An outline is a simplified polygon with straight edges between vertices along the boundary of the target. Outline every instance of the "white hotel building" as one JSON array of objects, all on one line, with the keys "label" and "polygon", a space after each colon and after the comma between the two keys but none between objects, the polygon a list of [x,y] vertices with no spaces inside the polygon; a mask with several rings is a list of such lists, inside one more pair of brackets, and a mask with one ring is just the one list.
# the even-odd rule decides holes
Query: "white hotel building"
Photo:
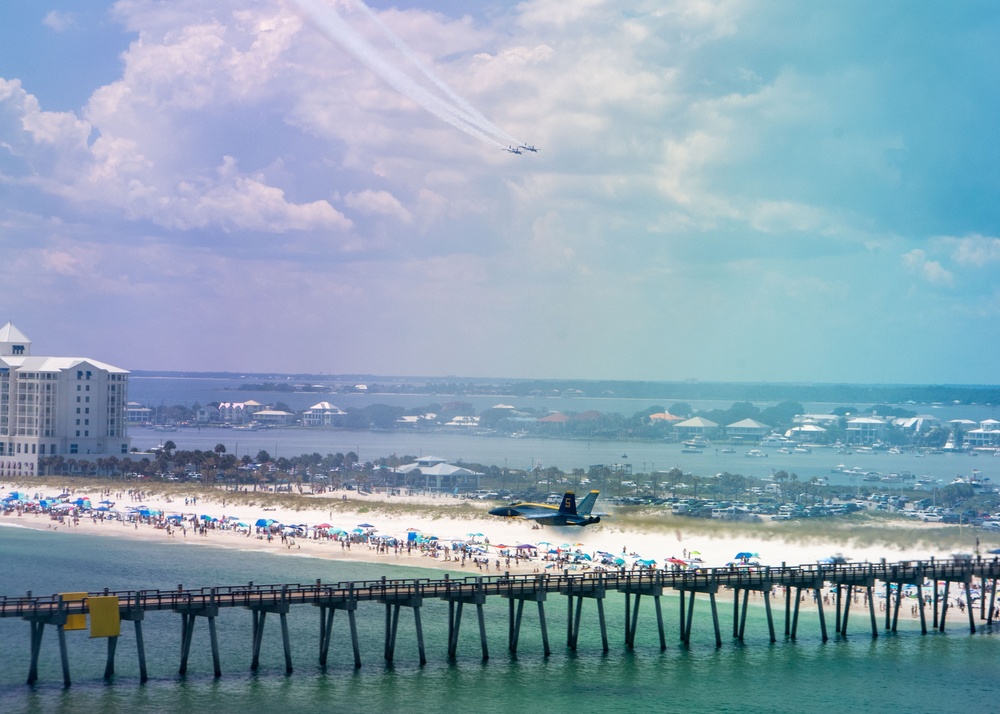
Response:
[{"label": "white hotel building", "polygon": [[92,460],[102,457],[127,454],[130,446],[125,419],[129,373],[125,370],[87,358],[31,356],[31,340],[9,322],[0,329],[0,476],[36,475],[39,471],[38,462],[41,457],[59,455],[67,459]]}]

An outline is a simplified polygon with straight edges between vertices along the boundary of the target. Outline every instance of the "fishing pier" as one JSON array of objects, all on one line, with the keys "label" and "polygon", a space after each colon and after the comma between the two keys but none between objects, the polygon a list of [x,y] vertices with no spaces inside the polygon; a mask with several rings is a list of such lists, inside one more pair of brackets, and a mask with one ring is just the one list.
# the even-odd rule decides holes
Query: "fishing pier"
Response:
[{"label": "fishing pier", "polygon": [[[114,591],[0,598],[0,618],[25,620],[31,625],[27,684],[37,682],[39,657],[45,627],[56,629],[64,686],[70,686],[69,654],[65,631],[90,628],[91,636],[107,638],[106,680],[112,679],[122,622],[132,622],[141,682],[148,679],[142,624],[148,612],[167,611],[180,615],[181,650],[178,674],[186,675],[196,622],[207,623],[215,678],[222,675],[216,620],[225,609],[244,608],[252,612],[250,670],[258,670],[267,615],[279,618],[286,673],[292,673],[292,645],[287,618],[294,607],[308,605],[319,609],[319,664],[325,668],[333,638],[334,615],[345,612],[355,668],[363,666],[356,617],[360,606],[384,606],[383,660],[393,662],[401,610],[412,612],[420,665],[427,661],[421,616],[424,600],[435,599],[447,602],[447,658],[456,660],[464,607],[475,605],[482,659],[489,659],[485,605],[491,597],[508,600],[507,651],[516,656],[525,603],[536,603],[544,656],[551,654],[545,606],[549,596],[563,596],[567,605],[566,648],[577,649],[585,601],[594,601],[603,651],[610,649],[605,607],[607,592],[624,594],[624,648],[634,649],[642,598],[652,599],[660,650],[667,648],[667,631],[660,597],[672,590],[679,595],[677,639],[685,646],[690,646],[697,596],[707,596],[716,648],[724,644],[717,597],[720,589],[733,592],[732,636],[735,641],[744,641],[750,593],[762,596],[770,643],[777,641],[773,600],[783,598],[784,639],[796,641],[803,598],[813,597],[823,642],[829,639],[823,590],[834,586],[834,636],[847,637],[852,600],[863,591],[872,638],[879,637],[880,627],[874,599],[885,589],[884,631],[896,632],[904,587],[916,588],[922,634],[931,628],[944,632],[951,587],[964,591],[969,632],[976,633],[977,619],[992,628],[1000,568],[999,560],[968,559],[742,568],[716,568],[697,571],[594,571],[431,579],[386,579],[332,583],[221,586],[192,589]],[[981,588],[978,608],[973,607],[971,587],[976,580]]]}]

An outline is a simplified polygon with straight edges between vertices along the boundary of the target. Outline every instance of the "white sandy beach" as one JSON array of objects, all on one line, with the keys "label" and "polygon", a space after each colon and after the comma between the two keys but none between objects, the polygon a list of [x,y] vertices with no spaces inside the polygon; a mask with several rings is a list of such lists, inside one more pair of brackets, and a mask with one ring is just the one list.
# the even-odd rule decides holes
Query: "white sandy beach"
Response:
[{"label": "white sandy beach", "polygon": [[[541,550],[566,546],[590,555],[600,551],[617,554],[633,554],[656,561],[661,568],[667,559],[697,553],[707,567],[723,566],[739,552],[756,553],[762,565],[815,563],[838,553],[852,562],[941,559],[952,555],[947,548],[935,550],[925,546],[902,548],[844,542],[843,531],[831,533],[828,539],[812,536],[808,542],[797,542],[774,531],[784,524],[765,523],[736,535],[706,535],[684,530],[692,521],[676,517],[657,532],[642,532],[626,519],[616,523],[613,513],[600,524],[583,527],[534,527],[524,520],[492,517],[486,513],[490,504],[474,502],[483,515],[459,518],[435,515],[425,506],[459,502],[451,497],[394,496],[388,499],[394,508],[385,512],[377,506],[387,504],[385,496],[349,494],[345,505],[342,492],[307,497],[305,509],[299,498],[295,510],[283,504],[281,495],[263,494],[254,506],[232,504],[225,491],[211,492],[210,496],[168,496],[145,493],[139,498],[123,490],[105,495],[97,483],[93,489],[75,487],[72,498],[89,497],[93,505],[105,500],[115,501],[114,509],[124,512],[127,508],[139,505],[168,514],[224,519],[233,517],[252,525],[259,519],[273,519],[279,523],[316,525],[326,523],[349,532],[361,524],[370,524],[378,534],[405,540],[409,530],[416,529],[422,536],[437,536],[442,542],[475,540],[497,546],[541,544]],[[147,540],[181,540],[191,545],[279,552],[293,550],[299,555],[468,571],[473,565],[420,555],[415,549],[410,555],[381,552],[363,545],[346,549],[336,541],[298,538],[292,547],[276,538],[272,542],[232,530],[211,529],[199,536],[193,528],[167,530],[147,525],[80,518],[77,526],[68,518],[60,525],[47,514],[0,515],[0,523],[38,529],[60,528],[82,533]],[[0,485],[0,496],[15,491],[54,497],[64,491],[56,479],[47,484],[8,482]],[[531,572],[545,563],[514,564],[501,567],[512,572]],[[407,503],[420,507],[405,515]],[[495,573],[495,554],[490,561]]]}]

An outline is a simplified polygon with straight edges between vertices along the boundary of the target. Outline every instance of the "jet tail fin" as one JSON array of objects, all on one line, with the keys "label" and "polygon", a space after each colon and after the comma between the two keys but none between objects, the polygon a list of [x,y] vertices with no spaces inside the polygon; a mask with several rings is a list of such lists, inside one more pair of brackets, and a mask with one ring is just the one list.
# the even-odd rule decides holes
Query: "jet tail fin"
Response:
[{"label": "jet tail fin", "polygon": [[575,493],[571,491],[566,491],[559,508],[559,513],[565,515],[577,515],[577,509]]},{"label": "jet tail fin", "polygon": [[599,494],[599,490],[591,490],[587,495],[580,503],[576,512],[581,515],[589,515],[591,514]]}]

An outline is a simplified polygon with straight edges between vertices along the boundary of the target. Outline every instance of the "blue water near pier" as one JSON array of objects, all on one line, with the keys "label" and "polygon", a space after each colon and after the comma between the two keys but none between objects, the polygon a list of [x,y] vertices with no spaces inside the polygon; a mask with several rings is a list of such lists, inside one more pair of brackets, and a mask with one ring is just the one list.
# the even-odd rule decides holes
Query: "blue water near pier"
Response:
[{"label": "blue water near pier", "polygon": [[[624,598],[609,592],[606,604],[611,651],[602,655],[595,604],[585,600],[579,646],[575,654],[565,649],[566,600],[554,595],[545,604],[553,655],[544,659],[535,606],[527,603],[517,658],[506,652],[507,602],[496,598],[486,604],[490,659],[482,663],[474,607],[465,608],[457,661],[446,660],[447,604],[427,599],[422,612],[429,663],[419,667],[412,612],[402,609],[394,665],[382,661],[384,608],[372,603],[360,604],[358,617],[363,666],[355,672],[344,613],[337,614],[327,671],[318,667],[318,610],[310,606],[294,606],[289,616],[295,672],[286,677],[277,617],[268,618],[259,672],[250,674],[251,638],[250,612],[240,609],[223,610],[218,618],[223,678],[214,680],[206,622],[197,621],[187,677],[176,676],[180,653],[180,617],[170,612],[149,612],[143,626],[151,681],[140,686],[132,625],[124,622],[118,645],[114,684],[102,682],[106,642],[88,639],[86,632],[67,632],[73,685],[63,690],[55,630],[45,628],[38,685],[26,686],[30,628],[21,619],[0,620],[0,712],[187,712],[198,711],[289,712],[574,712],[585,711],[796,712],[826,708],[853,711],[899,708],[914,712],[990,710],[1000,695],[1000,632],[969,635],[961,617],[951,619],[948,633],[922,636],[912,623],[901,623],[901,632],[871,641],[866,613],[852,611],[850,638],[822,643],[815,612],[803,611],[797,643],[783,641],[783,621],[777,623],[779,641],[771,646],[760,600],[752,604],[744,645],[731,640],[732,610],[730,602],[720,602],[724,646],[715,648],[707,599],[697,602],[690,650],[677,641],[677,597],[663,597],[668,647],[660,652],[651,597],[642,600],[635,651],[623,648]],[[268,583],[441,576],[440,572],[378,564],[347,563],[279,555],[6,528],[0,528],[0,595],[104,589],[194,587],[252,582]]]}]

